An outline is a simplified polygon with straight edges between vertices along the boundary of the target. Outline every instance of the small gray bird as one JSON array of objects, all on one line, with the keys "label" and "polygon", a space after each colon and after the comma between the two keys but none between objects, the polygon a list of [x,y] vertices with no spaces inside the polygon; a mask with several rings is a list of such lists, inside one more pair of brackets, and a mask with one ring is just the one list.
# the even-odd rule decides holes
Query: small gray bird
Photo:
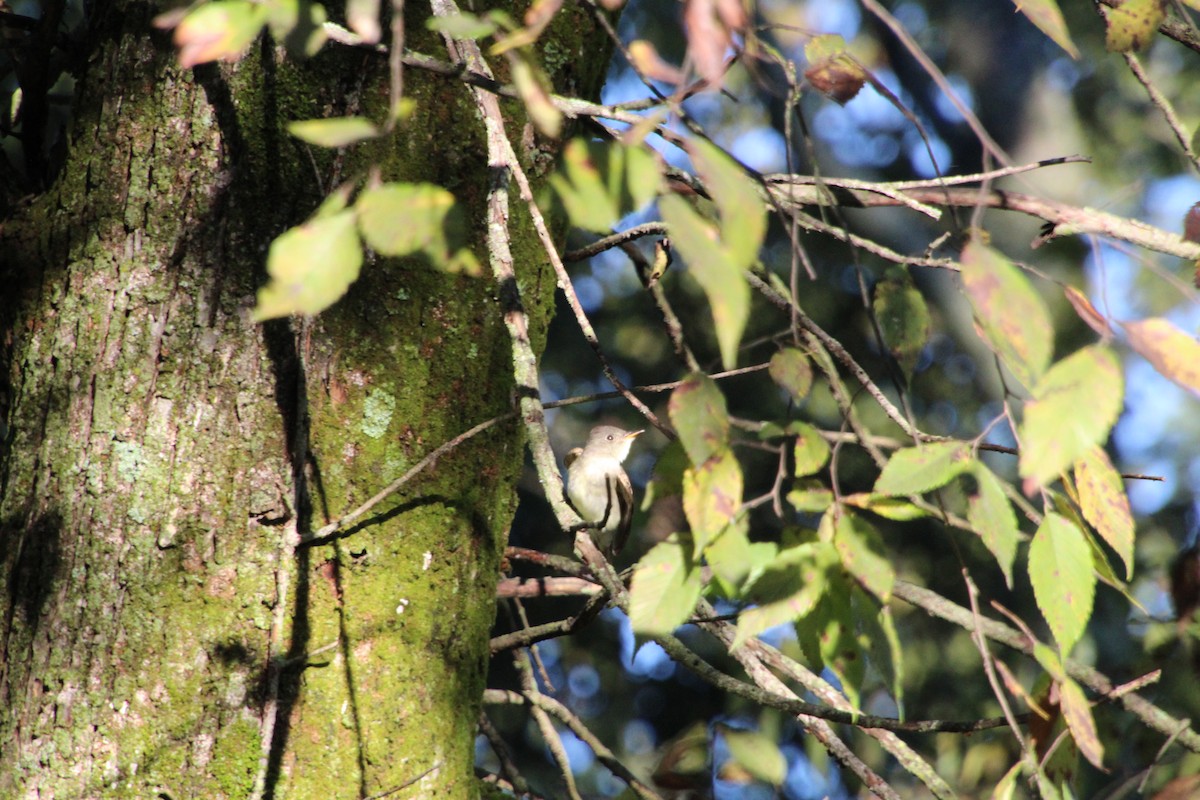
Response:
[{"label": "small gray bird", "polygon": [[621,551],[628,537],[633,507],[633,494],[630,479],[622,467],[622,463],[629,453],[634,440],[643,430],[629,432],[614,426],[601,425],[591,430],[585,447],[572,449],[566,456],[568,497],[574,508],[585,521],[596,524],[597,543],[612,556]]}]

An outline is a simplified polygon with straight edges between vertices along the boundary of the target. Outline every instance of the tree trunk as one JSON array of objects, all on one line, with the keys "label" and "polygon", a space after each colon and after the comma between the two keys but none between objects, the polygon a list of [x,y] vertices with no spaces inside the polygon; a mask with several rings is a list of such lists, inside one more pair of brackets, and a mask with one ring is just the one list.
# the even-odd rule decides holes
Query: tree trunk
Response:
[{"label": "tree trunk", "polygon": [[[356,158],[311,151],[283,132],[288,120],[358,112],[381,120],[388,99],[384,59],[361,51],[325,52],[302,66],[282,59],[271,44],[258,44],[240,64],[179,70],[166,35],[149,36],[152,9],[142,3],[96,3],[65,165],[53,187],[4,224],[0,411],[9,406],[0,444],[0,704],[0,797],[363,798],[414,781],[408,796],[474,796],[472,745],[484,678],[496,576],[515,502],[514,485],[522,463],[522,432],[506,422],[459,446],[331,544],[307,546],[297,540],[368,498],[442,442],[511,408],[511,354],[491,283],[400,261],[369,261],[347,297],[319,318],[256,325],[249,319],[270,239],[311,212],[328,188],[364,173]],[[480,227],[476,249],[481,261],[487,173],[474,107],[461,84],[408,71],[404,90],[419,106],[398,137],[371,153],[387,177],[438,182],[454,192]],[[532,240],[514,242],[536,344],[543,339],[555,284]],[[596,88],[606,60],[577,15],[553,32],[578,85]],[[407,29],[424,38],[423,20],[411,19]],[[436,38],[411,43],[440,53]]]}]

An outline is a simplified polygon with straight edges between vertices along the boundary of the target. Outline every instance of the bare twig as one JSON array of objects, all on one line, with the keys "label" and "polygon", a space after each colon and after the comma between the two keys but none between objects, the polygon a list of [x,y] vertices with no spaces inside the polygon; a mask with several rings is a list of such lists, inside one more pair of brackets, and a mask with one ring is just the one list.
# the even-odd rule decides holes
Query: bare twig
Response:
[{"label": "bare twig", "polygon": [[[1167,736],[1176,735],[1181,744],[1189,750],[1200,753],[1200,734],[1190,728],[1190,723],[1175,718],[1134,692],[1120,696],[1119,703],[1149,727]],[[976,622],[970,611],[927,589],[902,581],[897,581],[893,590],[895,596],[921,608],[929,613],[958,625],[969,631],[974,630]],[[1034,640],[1000,622],[982,617],[978,620],[981,631],[988,637],[1028,655],[1032,655]],[[1106,676],[1092,668],[1067,659],[1064,664],[1067,674],[1103,696],[1111,695],[1116,687]]]},{"label": "bare twig", "polygon": [[649,786],[637,778],[598,737],[593,734],[573,712],[556,699],[540,693],[532,694],[499,689],[485,689],[483,697],[484,704],[528,704],[539,708],[553,715],[566,725],[577,737],[591,748],[599,761],[615,775],[632,788],[638,796],[648,800],[661,800],[659,795]]},{"label": "bare twig", "polygon": [[989,134],[970,108],[963,103],[944,75],[898,20],[875,0],[860,0],[863,6],[881,21],[905,47],[909,53],[921,66],[968,124],[983,147],[1001,164],[1010,165],[1011,159]]},{"label": "bare twig", "polygon": [[1122,54],[1125,61],[1131,72],[1146,91],[1152,103],[1159,109],[1181,148],[1194,169],[1200,169],[1200,161],[1192,148],[1190,137],[1185,130],[1168,98],[1156,87],[1142,66],[1136,54],[1132,52],[1127,52]]}]

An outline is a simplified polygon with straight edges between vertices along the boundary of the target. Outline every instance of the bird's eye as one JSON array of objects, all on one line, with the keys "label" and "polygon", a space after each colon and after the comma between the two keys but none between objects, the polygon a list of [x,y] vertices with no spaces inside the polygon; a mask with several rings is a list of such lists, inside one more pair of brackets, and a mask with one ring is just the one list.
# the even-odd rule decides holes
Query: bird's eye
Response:
[{"label": "bird's eye", "polygon": [[614,439],[614,436],[610,434],[607,437],[608,440],[611,441]]}]

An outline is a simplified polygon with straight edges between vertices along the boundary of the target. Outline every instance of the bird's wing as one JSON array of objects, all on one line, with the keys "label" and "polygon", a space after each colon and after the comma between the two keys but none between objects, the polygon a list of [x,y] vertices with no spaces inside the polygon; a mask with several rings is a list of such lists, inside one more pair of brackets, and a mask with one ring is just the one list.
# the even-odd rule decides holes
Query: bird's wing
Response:
[{"label": "bird's wing", "polygon": [[618,470],[615,480],[615,496],[617,508],[611,510],[619,513],[619,524],[612,543],[612,552],[614,556],[622,550],[630,534],[633,508],[633,492],[630,479],[624,470]]}]

